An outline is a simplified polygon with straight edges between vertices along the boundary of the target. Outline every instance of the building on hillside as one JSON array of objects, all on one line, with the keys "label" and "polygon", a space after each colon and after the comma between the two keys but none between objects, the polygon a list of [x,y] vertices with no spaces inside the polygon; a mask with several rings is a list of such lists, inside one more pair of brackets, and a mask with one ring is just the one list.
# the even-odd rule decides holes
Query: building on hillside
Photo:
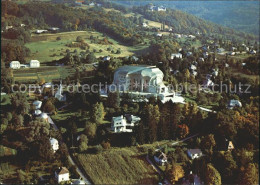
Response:
[{"label": "building on hillside", "polygon": [[40,116],[42,113],[42,111],[37,109],[37,110],[34,111],[34,115],[36,116]]},{"label": "building on hillside", "polygon": [[233,56],[237,53],[234,52],[232,51],[227,53],[229,54],[227,55]]},{"label": "building on hillside", "polygon": [[167,10],[166,7],[162,6],[158,6],[157,8],[156,6],[156,11],[166,11]]},{"label": "building on hillside", "polygon": [[235,149],[233,144],[232,141],[227,141],[227,150],[229,151],[233,151],[231,150]]},{"label": "building on hillside", "polygon": [[38,100],[37,100],[33,102],[33,105],[35,109],[40,109],[42,105],[42,102]]},{"label": "building on hillside", "polygon": [[45,113],[41,113],[41,115],[39,117],[45,121],[48,121],[49,116]]},{"label": "building on hillside", "polygon": [[217,52],[220,53],[222,53],[226,50],[223,48],[217,48]]},{"label": "building on hillside", "polygon": [[35,33],[38,34],[45,33],[49,31],[47,30],[36,30]]},{"label": "building on hillside", "polygon": [[202,87],[206,88],[214,86],[214,82],[212,82],[212,79],[211,81],[208,77],[203,83]]},{"label": "building on hillside", "polygon": [[164,35],[161,33],[157,33],[156,36],[158,37],[162,37]]},{"label": "building on hillside", "polygon": [[200,62],[204,62],[204,58],[200,57],[199,57],[198,61]]},{"label": "building on hillside", "polygon": [[155,162],[161,166],[163,166],[167,164],[167,158],[166,154],[162,153],[164,152],[159,151],[155,153],[154,158]]},{"label": "building on hillside", "polygon": [[147,27],[148,27],[147,23],[142,23],[142,27],[146,28]]},{"label": "building on hillside", "polygon": [[190,171],[190,174],[186,175],[185,178],[184,177],[180,183],[182,185],[201,185],[205,184],[203,183],[198,175],[192,173],[192,171]]},{"label": "building on hillside", "polygon": [[109,56],[107,56],[103,58],[103,61],[110,61],[111,57]]},{"label": "building on hillside", "polygon": [[[163,103],[170,100],[174,101],[175,95],[174,91],[165,86],[163,80],[164,74],[160,69],[155,66],[139,65],[133,66],[128,65],[118,68],[115,72],[114,77],[113,84],[109,86],[109,90],[114,92],[118,90],[120,94],[129,93],[132,97],[134,96],[142,98],[148,98],[152,97],[159,98]],[[178,99],[178,101],[183,101],[183,99]]]},{"label": "building on hillside", "polygon": [[132,128],[142,119],[139,117],[127,114],[124,116],[122,115],[117,117],[113,117],[111,123],[111,130],[116,133],[125,132],[132,132]]},{"label": "building on hillside", "polygon": [[62,83],[61,81],[58,89],[56,93],[55,94],[55,99],[56,97],[59,101],[63,102],[66,101],[66,94],[63,94],[63,88]]},{"label": "building on hillside", "polygon": [[235,107],[242,107],[242,103],[238,100],[235,100],[233,99],[229,101],[228,106],[229,109],[233,109]]},{"label": "building on hillside", "polygon": [[188,57],[193,55],[192,52],[187,52],[186,56],[187,54],[187,58]]},{"label": "building on hillside", "polygon": [[251,54],[256,54],[256,51],[255,50],[251,50],[250,53]]},{"label": "building on hillside", "polygon": [[40,66],[40,62],[37,60],[31,60],[30,63],[30,68],[39,68]]},{"label": "building on hillside", "polygon": [[15,69],[20,69],[21,65],[19,61],[11,61],[10,66],[10,68]]},{"label": "building on hillside", "polygon": [[65,167],[59,167],[59,169],[55,171],[55,176],[56,180],[58,183],[65,182],[70,180],[69,176],[69,172],[67,168]]},{"label": "building on hillside", "polygon": [[198,158],[202,156],[203,154],[201,150],[199,149],[188,149],[187,152],[188,156],[192,159]]},{"label": "building on hillside", "polygon": [[59,145],[58,140],[54,138],[50,138],[49,140],[52,148],[54,152],[54,153],[59,149]]},{"label": "building on hillside", "polygon": [[182,54],[180,53],[174,53],[172,54],[171,55],[171,59],[178,58],[182,59],[180,58],[182,58]]},{"label": "building on hillside", "polygon": [[207,56],[209,55],[208,52],[203,52],[203,55],[204,59],[209,57]]}]

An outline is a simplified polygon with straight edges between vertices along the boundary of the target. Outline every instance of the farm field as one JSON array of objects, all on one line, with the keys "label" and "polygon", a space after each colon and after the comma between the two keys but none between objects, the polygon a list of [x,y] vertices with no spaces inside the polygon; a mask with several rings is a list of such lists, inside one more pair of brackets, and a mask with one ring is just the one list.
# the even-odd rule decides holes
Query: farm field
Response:
[{"label": "farm field", "polygon": [[[95,56],[97,57],[101,57],[109,55],[119,57],[130,56],[134,54],[131,50],[131,47],[126,46],[110,38],[107,39],[111,44],[104,45],[104,44],[91,43],[90,36],[97,38],[100,40],[105,38],[102,33],[89,31],[77,31],[73,32],[67,32],[52,34],[32,35],[31,42],[25,45],[31,50],[31,56],[26,58],[27,62],[32,59],[36,59],[42,62],[48,62],[62,58],[63,58],[67,49],[72,52],[76,49],[79,53],[84,50],[80,48],[74,48],[66,46],[66,44],[70,44],[71,42],[75,42],[77,37],[81,36],[84,40],[90,47],[89,49],[91,52],[96,49]],[[116,52],[119,48],[121,50],[121,54],[114,54],[107,50],[108,46],[109,47]],[[57,37],[60,37],[61,40],[57,40]],[[98,52],[101,48],[102,52]]]},{"label": "farm field", "polygon": [[[158,175],[148,163],[145,158],[146,153],[139,151],[137,147],[131,147],[129,148],[112,148],[105,151],[99,154],[94,155],[92,154],[78,154],[78,159],[83,168],[90,177],[94,182],[94,184],[153,184],[157,183],[157,179]],[[108,170],[112,168],[114,170]]]},{"label": "farm field", "polygon": [[32,82],[39,81],[42,79],[43,79],[47,82],[54,80],[57,80],[64,79],[69,76],[74,74],[75,70],[73,68],[65,67],[49,66],[45,66],[43,67],[31,69],[24,69],[14,70],[13,73],[13,77],[15,81],[24,82]]}]

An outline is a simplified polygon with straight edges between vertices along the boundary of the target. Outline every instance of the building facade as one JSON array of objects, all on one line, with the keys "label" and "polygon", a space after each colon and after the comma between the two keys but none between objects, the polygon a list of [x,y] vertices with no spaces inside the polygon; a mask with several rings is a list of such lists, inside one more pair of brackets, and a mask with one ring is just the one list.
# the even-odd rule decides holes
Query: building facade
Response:
[{"label": "building facade", "polygon": [[114,117],[112,118],[111,125],[111,131],[112,131],[116,133],[125,132],[132,132],[132,130],[131,128],[135,126],[135,124],[141,120],[141,118],[136,116],[130,115],[124,115],[126,116],[120,115],[122,116]]},{"label": "building facade", "polygon": [[137,66],[123,66],[117,69],[114,75],[114,79],[112,84],[109,89],[111,91],[119,91],[120,93],[124,92],[125,93],[131,93],[143,98],[155,97],[159,98],[163,101],[164,101],[168,98],[174,98],[175,94],[174,92],[168,89],[163,82],[164,73],[158,68],[154,66],[144,66],[139,65]]},{"label": "building facade", "polygon": [[30,68],[36,68],[40,67],[40,62],[37,60],[31,60],[30,63]]},{"label": "building facade", "polygon": [[21,65],[19,61],[12,61],[10,64],[10,68],[15,69],[20,69]]}]

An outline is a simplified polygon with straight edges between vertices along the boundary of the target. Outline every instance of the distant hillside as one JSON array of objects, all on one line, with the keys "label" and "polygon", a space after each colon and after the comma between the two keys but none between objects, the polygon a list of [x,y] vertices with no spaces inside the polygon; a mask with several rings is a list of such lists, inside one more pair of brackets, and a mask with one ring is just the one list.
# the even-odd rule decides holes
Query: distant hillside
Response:
[{"label": "distant hillside", "polygon": [[152,3],[155,5],[162,5],[168,8],[181,10],[209,21],[225,26],[241,31],[257,35],[259,35],[259,1],[152,1],[154,0],[148,1],[128,1],[120,0],[116,2],[122,5],[131,6],[143,6]]}]

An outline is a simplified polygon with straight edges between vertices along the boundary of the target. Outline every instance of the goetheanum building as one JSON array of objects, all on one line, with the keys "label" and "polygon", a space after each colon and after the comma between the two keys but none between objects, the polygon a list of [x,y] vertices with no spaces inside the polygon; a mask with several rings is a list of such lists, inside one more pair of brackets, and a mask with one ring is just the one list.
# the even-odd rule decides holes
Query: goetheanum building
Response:
[{"label": "goetheanum building", "polygon": [[153,96],[157,98],[160,98],[162,102],[165,102],[174,99],[175,95],[174,91],[171,91],[168,87],[167,88],[163,82],[164,73],[163,75],[163,73],[160,69],[155,66],[140,65],[134,66],[127,65],[119,68],[115,71],[113,83],[110,87],[109,91],[119,91],[119,93],[130,93],[141,98],[148,98]]}]

